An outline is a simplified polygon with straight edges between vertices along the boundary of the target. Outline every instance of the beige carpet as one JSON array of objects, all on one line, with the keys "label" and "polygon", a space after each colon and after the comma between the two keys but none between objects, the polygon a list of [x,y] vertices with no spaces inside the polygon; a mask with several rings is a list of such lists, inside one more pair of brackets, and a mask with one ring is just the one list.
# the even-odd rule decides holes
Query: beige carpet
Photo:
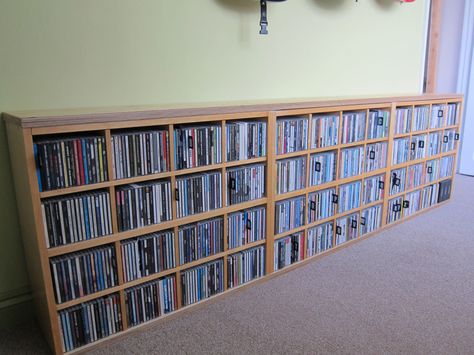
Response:
[{"label": "beige carpet", "polygon": [[[457,176],[457,183],[452,202],[331,255],[292,271],[184,313],[173,319],[123,337],[94,351],[93,354],[142,354],[146,353],[213,354],[273,353],[282,354],[308,353],[367,354],[445,354],[474,353],[474,177]],[[44,353],[46,348],[35,327],[29,324],[0,335],[0,353]]]}]

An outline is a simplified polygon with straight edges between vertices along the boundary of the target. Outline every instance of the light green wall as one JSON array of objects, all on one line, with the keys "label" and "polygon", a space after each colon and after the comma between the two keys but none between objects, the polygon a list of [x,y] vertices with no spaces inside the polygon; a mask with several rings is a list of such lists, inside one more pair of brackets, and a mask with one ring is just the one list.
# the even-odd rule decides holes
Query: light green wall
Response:
[{"label": "light green wall", "polygon": [[[393,0],[290,0],[284,3],[269,4],[269,37],[258,36],[258,1],[250,0],[0,0],[0,112],[20,109],[149,104],[277,98],[290,98],[359,95],[372,95],[419,92],[422,70],[425,1],[402,5]],[[17,293],[23,293],[27,282],[22,252],[4,127],[0,124],[0,301]]]}]

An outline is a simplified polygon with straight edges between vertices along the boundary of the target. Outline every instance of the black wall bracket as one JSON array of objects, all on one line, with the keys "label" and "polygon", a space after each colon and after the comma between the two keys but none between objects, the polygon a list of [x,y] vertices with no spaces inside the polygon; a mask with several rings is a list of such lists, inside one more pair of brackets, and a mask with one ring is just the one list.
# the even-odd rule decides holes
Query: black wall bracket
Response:
[{"label": "black wall bracket", "polygon": [[258,32],[262,35],[267,35],[268,33],[267,26],[268,28],[267,11],[267,1],[274,2],[278,2],[287,1],[285,0],[260,0],[260,15],[261,13],[260,20],[260,32]]}]

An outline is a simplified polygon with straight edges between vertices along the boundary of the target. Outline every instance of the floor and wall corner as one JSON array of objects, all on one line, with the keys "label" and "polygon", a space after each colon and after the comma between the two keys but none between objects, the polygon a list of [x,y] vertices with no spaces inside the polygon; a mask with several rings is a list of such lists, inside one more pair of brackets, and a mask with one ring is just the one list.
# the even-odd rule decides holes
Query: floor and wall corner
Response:
[{"label": "floor and wall corner", "polygon": [[[251,0],[212,0],[200,3],[190,0],[172,4],[162,0],[148,0],[138,3],[117,3],[111,0],[78,2],[17,0],[0,0],[0,112],[36,109],[55,109],[184,104],[188,106],[227,102],[250,101],[262,103],[307,98],[403,96],[420,94],[423,81],[429,8],[429,0],[401,4],[393,0],[347,1],[310,0],[304,1],[268,2],[269,36],[259,36],[259,3]],[[468,335],[474,329],[470,298],[473,293],[469,263],[474,252],[471,239],[472,227],[464,221],[469,220],[474,178],[457,174],[452,201],[423,215],[383,231],[378,235],[285,273],[202,304],[114,340],[90,351],[98,353],[155,352],[166,353],[269,353],[310,352],[333,353],[443,353],[448,352],[468,353],[474,344]],[[0,329],[0,353],[46,353],[50,352],[34,320],[33,300],[24,255],[5,124],[2,118],[0,125]],[[443,10],[436,86],[439,93],[455,93],[457,89],[463,25],[453,14],[462,14],[466,1],[441,1]],[[469,110],[464,117],[464,126],[472,127]],[[471,108],[467,96],[465,110]]]}]

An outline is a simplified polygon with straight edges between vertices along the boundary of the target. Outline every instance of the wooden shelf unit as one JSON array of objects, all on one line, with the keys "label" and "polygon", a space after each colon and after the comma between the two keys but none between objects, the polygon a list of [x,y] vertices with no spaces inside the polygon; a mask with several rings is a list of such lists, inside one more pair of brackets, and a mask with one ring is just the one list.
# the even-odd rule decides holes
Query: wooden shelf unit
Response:
[{"label": "wooden shelf unit", "polygon": [[[224,294],[227,289],[227,256],[256,246],[265,245],[265,275],[276,274],[349,245],[389,226],[404,221],[404,216],[392,224],[386,224],[388,201],[445,179],[439,179],[393,195],[389,193],[390,173],[392,169],[406,167],[450,155],[456,156],[459,144],[455,144],[455,150],[392,166],[392,147],[394,138],[414,136],[453,128],[459,133],[462,114],[462,95],[422,95],[420,96],[313,101],[304,101],[188,108],[164,108],[128,109],[97,112],[91,111],[35,112],[4,114],[7,130],[24,246],[38,317],[47,339],[55,353],[62,353],[62,341],[57,311],[113,293],[119,293],[122,318],[122,334],[138,329],[149,322],[128,329],[125,313],[125,289],[172,274],[176,276],[178,303],[176,312],[190,307],[182,307],[180,274],[184,270],[213,260],[224,259]],[[169,178],[173,192],[177,176],[220,170],[222,178],[222,208],[177,219],[177,202],[172,198],[172,220],[142,228],[123,231],[118,230],[115,189],[121,185]],[[36,136],[81,133],[91,131],[98,132],[106,138],[109,181],[101,183],[40,192],[37,181],[33,143]],[[43,199],[99,189],[109,190],[111,202],[112,235],[47,249],[46,245],[40,204]],[[117,260],[118,286],[114,287],[60,304],[56,304],[50,268],[50,258],[103,245],[114,245]],[[140,128],[161,127],[168,130],[169,136],[170,171],[114,181],[112,169],[111,136],[115,130],[139,129]],[[121,241],[162,230],[174,230],[176,268],[131,281],[125,282],[122,270]],[[173,130],[176,124],[197,123],[219,123],[222,128],[222,163],[177,171],[174,166]],[[338,194],[341,185],[357,181],[363,182],[366,177],[385,175],[385,190],[384,199],[363,205],[362,192],[359,207],[339,214],[336,208],[334,215],[326,219],[308,223],[308,194],[328,188],[335,188]],[[339,245],[335,243],[336,236],[333,232],[333,248],[308,258],[306,244],[308,229],[326,222],[333,222],[334,228],[338,218],[356,213],[378,204],[382,204],[382,219],[380,229]],[[178,231],[179,226],[218,216],[223,217],[224,235],[224,252],[179,266]],[[226,162],[226,122],[245,119],[258,119],[267,122],[267,148],[265,157],[231,162]],[[412,107],[426,105],[430,106],[429,119],[431,118],[431,104],[458,103],[456,125],[398,135],[394,135],[396,107]],[[261,199],[228,206],[226,199],[226,168],[262,162],[266,166],[265,197]],[[387,137],[342,144],[340,138],[343,112],[364,110],[368,114],[370,109],[384,109],[390,112],[390,123]],[[266,206],[266,239],[228,250],[227,239],[227,214],[257,206]],[[367,144],[386,142],[388,146],[386,168],[365,173],[365,160],[363,174],[341,179],[339,173],[339,160],[343,149],[358,146],[363,147],[365,157]],[[308,119],[308,141],[306,150],[280,155],[276,155],[276,122],[279,117],[305,115]],[[276,164],[279,160],[293,157],[305,157],[307,171],[305,188],[280,195],[276,193]],[[275,235],[275,202],[297,196],[304,196],[306,208],[303,226]],[[305,245],[305,255],[304,260],[274,272],[274,244],[276,240],[300,231],[304,231]],[[339,144],[330,147],[311,148],[311,116],[324,113],[339,113]],[[310,156],[316,152],[337,151],[336,180],[317,186],[309,186]],[[71,351],[83,351],[118,335],[114,335]],[[412,214],[409,218],[414,216],[443,202]],[[456,158],[452,171],[456,171]],[[443,124],[447,118],[444,110]],[[169,316],[165,315],[153,321]]]}]

